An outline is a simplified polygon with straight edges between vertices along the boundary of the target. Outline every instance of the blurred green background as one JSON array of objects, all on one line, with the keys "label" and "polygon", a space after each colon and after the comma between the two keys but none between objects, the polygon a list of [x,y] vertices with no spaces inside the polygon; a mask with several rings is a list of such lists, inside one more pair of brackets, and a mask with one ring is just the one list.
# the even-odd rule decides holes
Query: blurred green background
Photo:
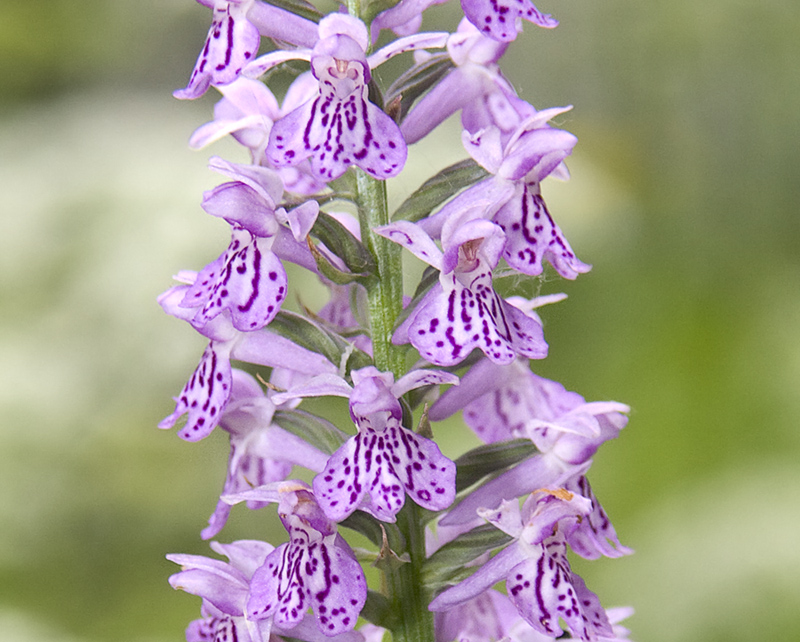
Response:
[{"label": "blurred green background", "polygon": [[[551,354],[536,370],[593,400],[616,399],[634,407],[623,437],[602,447],[592,471],[593,485],[634,557],[575,564],[607,606],[632,604],[638,611],[629,624],[638,642],[741,641],[800,637],[800,490],[798,409],[800,293],[800,178],[800,5],[795,0],[675,2],[549,1],[537,3],[562,21],[553,32],[528,27],[504,59],[504,68],[523,96],[536,106],[576,105],[559,123],[581,139],[570,162],[570,183],[545,182],[544,196],[579,256],[595,268],[574,283],[551,279],[527,284],[530,293],[567,291],[569,300],[543,311]],[[227,244],[226,226],[201,212],[201,192],[220,181],[204,167],[211,152],[244,162],[243,150],[224,142],[197,154],[185,148],[192,129],[209,119],[215,96],[180,104],[169,93],[185,84],[208,27],[208,11],[188,0],[3,2],[0,26],[0,200],[3,212],[0,257],[2,279],[0,509],[0,638],[15,642],[182,641],[184,626],[198,614],[198,599],[169,589],[167,552],[208,552],[199,535],[222,487],[227,446],[220,434],[194,445],[155,428],[200,357],[204,342],[186,326],[163,315],[154,300],[180,268],[202,268]],[[392,194],[398,200],[436,168],[463,157],[451,122],[429,145],[415,148],[407,177]],[[219,538],[266,537],[275,524],[270,517],[241,509]],[[434,8],[426,25],[454,29],[456,5]],[[441,429],[452,453],[459,438],[455,425]]]}]

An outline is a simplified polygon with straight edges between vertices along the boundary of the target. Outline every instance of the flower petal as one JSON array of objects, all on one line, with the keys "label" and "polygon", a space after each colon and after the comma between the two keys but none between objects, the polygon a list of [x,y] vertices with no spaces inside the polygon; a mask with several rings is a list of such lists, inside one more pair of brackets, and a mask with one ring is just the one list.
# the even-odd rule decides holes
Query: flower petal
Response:
[{"label": "flower petal", "polygon": [[197,441],[208,436],[218,423],[223,409],[227,403],[232,383],[230,360],[231,343],[217,343],[212,341],[205,350],[198,366],[176,400],[176,406],[174,412],[159,423],[158,427],[164,429],[172,428],[180,416],[188,412],[187,424],[178,432],[178,436],[187,441]]},{"label": "flower petal", "polygon": [[219,3],[214,7],[212,22],[204,47],[199,56],[187,87],[172,93],[178,99],[194,99],[205,93],[211,83],[224,85],[233,82],[244,67],[257,53],[260,43],[259,30],[246,19],[246,8],[234,2]]},{"label": "flower petal", "polygon": [[481,32],[495,40],[506,42],[514,40],[520,30],[517,25],[518,18],[522,18],[544,28],[555,28],[559,23],[548,14],[543,14],[528,0],[462,0],[461,4],[465,15]]}]

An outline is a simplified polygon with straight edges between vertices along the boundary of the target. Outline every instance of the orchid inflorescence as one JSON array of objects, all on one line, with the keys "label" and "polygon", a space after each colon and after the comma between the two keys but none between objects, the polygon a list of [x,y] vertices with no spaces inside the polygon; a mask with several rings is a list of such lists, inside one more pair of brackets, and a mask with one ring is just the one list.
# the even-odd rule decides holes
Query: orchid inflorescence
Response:
[{"label": "orchid inflorescence", "polygon": [[[166,312],[187,322],[210,342],[161,429],[180,424],[179,437],[194,442],[221,428],[230,437],[230,456],[222,493],[201,538],[213,539],[223,530],[234,504],[277,511],[288,538],[277,546],[255,539],[210,545],[223,559],[191,555],[169,555],[182,568],[169,583],[202,598],[202,616],[185,631],[188,642],[267,642],[272,639],[378,641],[388,632],[400,642],[542,641],[566,636],[584,640],[627,640],[621,621],[631,609],[606,609],[570,566],[567,550],[587,559],[628,555],[586,478],[595,451],[627,425],[627,405],[591,401],[531,372],[530,360],[545,358],[548,348],[537,308],[565,296],[505,297],[493,286],[497,269],[539,277],[546,261],[563,278],[574,279],[591,267],[578,259],[542,198],[541,182],[549,176],[567,179],[566,161],[578,139],[549,122],[570,107],[537,110],[519,97],[497,64],[526,21],[548,29],[558,24],[526,0],[461,0],[464,16],[456,32],[419,33],[423,10],[444,0],[350,0],[342,10],[325,16],[305,0],[197,0],[213,11],[211,28],[188,84],[174,96],[193,100],[213,87],[222,94],[211,121],[198,128],[189,144],[198,149],[230,135],[250,153],[246,165],[212,157],[210,167],[228,180],[203,195],[202,208],[230,225],[230,245],[200,272],[184,271],[158,300]],[[441,170],[389,216],[385,181],[403,171],[411,145],[460,110],[466,160]],[[281,309],[289,294],[286,261],[308,271],[327,288],[331,297],[321,309],[300,314]],[[434,441],[431,424],[459,412],[483,444],[451,461]],[[347,398],[353,425],[343,430],[302,407],[304,398],[329,396]],[[403,297],[402,249],[428,265],[412,297]],[[262,78],[286,66],[306,65],[279,101]],[[410,65],[388,86],[376,79],[374,69],[400,54]],[[345,535],[357,531],[375,546],[355,553]],[[363,562],[378,568],[380,586],[369,588]]]}]

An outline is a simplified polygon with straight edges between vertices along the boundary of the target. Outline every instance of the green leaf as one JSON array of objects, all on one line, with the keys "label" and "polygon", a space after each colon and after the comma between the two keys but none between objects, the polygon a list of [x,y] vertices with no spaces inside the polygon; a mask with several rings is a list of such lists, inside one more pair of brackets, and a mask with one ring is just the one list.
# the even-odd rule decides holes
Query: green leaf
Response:
[{"label": "green leaf", "polygon": [[395,80],[386,93],[386,104],[391,106],[392,115],[396,122],[401,123],[416,100],[433,86],[455,66],[447,52],[433,55],[420,65],[414,65]]},{"label": "green leaf", "polygon": [[422,574],[422,580],[428,589],[437,591],[448,585],[456,583],[468,575],[475,569],[465,566],[488,551],[499,548],[509,543],[512,539],[509,535],[489,524],[484,524],[464,533],[439,549],[423,563]]},{"label": "green leaf", "polygon": [[308,247],[321,274],[334,283],[340,285],[344,285],[355,282],[363,282],[364,279],[370,275],[366,274],[357,274],[343,271],[336,267],[314,244],[308,237],[307,239]]},{"label": "green leaf", "polygon": [[427,217],[437,207],[465,188],[470,186],[485,178],[490,174],[472,159],[466,159],[444,169],[424,183],[396,210],[393,216],[393,220],[401,219],[415,222]]},{"label": "green leaf", "polygon": [[274,6],[285,10],[289,12],[317,23],[318,23],[324,15],[310,3],[305,0],[266,0],[267,3]]},{"label": "green leaf", "polygon": [[321,211],[310,233],[317,238],[332,252],[341,258],[347,267],[353,274],[362,275],[374,274],[376,268],[375,259],[366,247],[338,221],[333,217]]},{"label": "green leaf", "polygon": [[405,540],[396,524],[392,523],[382,523],[372,516],[365,512],[357,510],[344,520],[339,522],[339,526],[343,526],[359,533],[365,536],[378,547],[383,546],[383,535],[385,531],[391,548],[396,551],[405,552]]},{"label": "green leaf", "polygon": [[305,411],[294,409],[289,410],[278,410],[274,413],[273,422],[285,430],[303,439],[313,446],[328,454],[333,454],[346,440],[348,436],[329,421]]},{"label": "green leaf", "polygon": [[515,439],[480,446],[469,451],[454,461],[457,467],[456,484],[457,493],[462,491],[485,477],[491,475],[495,476],[505,469],[526,459],[538,451],[529,439]]},{"label": "green leaf", "polygon": [[322,355],[335,365],[344,369],[347,374],[352,370],[372,365],[372,359],[365,353],[357,349],[338,334],[322,325],[295,313],[281,310],[267,328],[271,331],[292,341],[302,347]]}]

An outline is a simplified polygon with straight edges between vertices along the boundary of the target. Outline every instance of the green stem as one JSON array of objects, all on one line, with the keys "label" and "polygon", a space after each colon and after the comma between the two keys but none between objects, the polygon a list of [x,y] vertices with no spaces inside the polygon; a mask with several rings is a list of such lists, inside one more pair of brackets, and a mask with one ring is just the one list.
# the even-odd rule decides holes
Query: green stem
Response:
[{"label": "green stem", "polygon": [[357,167],[356,171],[359,213],[362,241],[373,254],[377,265],[377,273],[367,289],[374,363],[379,370],[392,372],[397,378],[405,372],[404,350],[392,344],[391,339],[395,322],[402,309],[402,247],[374,233],[374,228],[389,223],[385,183],[372,178]]},{"label": "green stem", "polygon": [[[392,372],[397,380],[405,371],[404,350],[391,343],[395,322],[402,309],[403,286],[402,265],[402,249],[396,244],[374,233],[375,228],[389,223],[389,217],[385,182],[374,179],[359,168],[355,168],[357,188],[357,200],[362,241],[375,257],[378,272],[367,285],[369,314],[374,364],[381,371]],[[420,508],[409,500],[398,515],[397,524],[405,540],[406,550],[397,553],[408,552],[410,561],[395,568],[385,569],[385,588],[397,623],[392,629],[393,642],[434,642],[433,614],[427,609],[431,597],[422,587],[422,566],[425,560],[425,534]],[[364,19],[361,0],[346,0],[349,14]]]},{"label": "green stem", "polygon": [[[374,228],[389,222],[385,182],[374,179],[360,169],[356,169],[358,202],[362,241],[373,254],[377,265],[377,275],[367,286],[374,363],[379,370],[392,372],[396,378],[405,372],[404,351],[391,343],[395,321],[402,308],[402,250],[399,246],[374,233]],[[425,559],[425,545],[424,526],[420,516],[421,510],[409,499],[399,515],[397,524],[405,540],[406,550],[397,553],[408,552],[410,562],[385,570],[385,584],[389,601],[397,623],[392,632],[394,642],[434,642],[433,615],[428,609],[430,598],[422,585],[422,565]]]}]

